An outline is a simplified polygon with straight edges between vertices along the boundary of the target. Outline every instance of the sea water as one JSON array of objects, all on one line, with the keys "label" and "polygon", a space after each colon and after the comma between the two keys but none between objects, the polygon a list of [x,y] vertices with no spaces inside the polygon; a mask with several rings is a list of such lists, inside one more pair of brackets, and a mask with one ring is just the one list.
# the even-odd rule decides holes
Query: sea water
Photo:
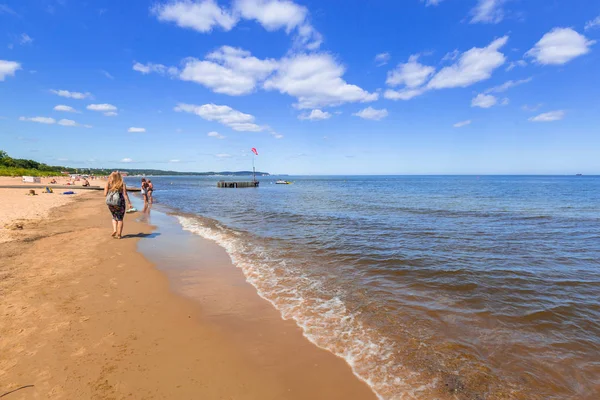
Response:
[{"label": "sea water", "polygon": [[292,185],[275,185],[276,177],[260,177],[260,188],[217,189],[218,177],[152,177],[157,202],[173,211],[184,229],[215,241],[224,248],[259,294],[279,310],[283,318],[295,320],[309,340],[345,359],[359,378],[366,381],[382,399],[436,398],[485,399],[505,398],[528,399],[599,399],[600,391],[600,177],[572,176],[287,176]]}]

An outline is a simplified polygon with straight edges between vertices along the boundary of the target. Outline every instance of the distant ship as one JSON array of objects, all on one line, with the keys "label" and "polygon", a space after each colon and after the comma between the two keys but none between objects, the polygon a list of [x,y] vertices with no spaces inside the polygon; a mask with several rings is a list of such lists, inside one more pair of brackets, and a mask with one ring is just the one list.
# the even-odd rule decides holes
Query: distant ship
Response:
[{"label": "distant ship", "polygon": [[579,173],[577,174],[575,175],[577,176],[581,176],[584,174]]},{"label": "distant ship", "polygon": [[283,180],[278,180],[277,179],[276,184],[291,184],[291,182]]}]

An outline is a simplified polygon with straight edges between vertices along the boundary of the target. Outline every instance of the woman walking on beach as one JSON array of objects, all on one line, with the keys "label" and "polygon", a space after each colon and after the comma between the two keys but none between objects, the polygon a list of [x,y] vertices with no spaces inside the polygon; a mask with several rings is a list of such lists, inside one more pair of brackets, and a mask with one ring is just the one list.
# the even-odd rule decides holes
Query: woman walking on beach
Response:
[{"label": "woman walking on beach", "polygon": [[119,239],[121,239],[123,228],[123,221],[126,209],[126,205],[130,207],[131,205],[127,192],[126,185],[124,182],[120,173],[116,171],[110,174],[104,189],[104,194],[106,198],[106,203],[112,215],[112,220],[113,230],[112,237]]}]

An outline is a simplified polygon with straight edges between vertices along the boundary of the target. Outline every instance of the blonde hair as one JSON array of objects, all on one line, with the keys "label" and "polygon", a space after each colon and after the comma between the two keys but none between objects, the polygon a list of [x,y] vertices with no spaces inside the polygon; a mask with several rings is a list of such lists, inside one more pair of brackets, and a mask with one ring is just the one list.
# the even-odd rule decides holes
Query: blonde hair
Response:
[{"label": "blonde hair", "polygon": [[108,180],[108,186],[111,191],[120,191],[123,189],[124,183],[121,174],[117,171],[110,173]]}]

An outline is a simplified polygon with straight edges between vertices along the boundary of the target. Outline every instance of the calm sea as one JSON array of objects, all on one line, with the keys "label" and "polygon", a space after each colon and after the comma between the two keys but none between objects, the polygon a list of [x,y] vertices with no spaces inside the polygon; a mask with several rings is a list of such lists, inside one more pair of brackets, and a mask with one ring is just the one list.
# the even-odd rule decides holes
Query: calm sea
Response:
[{"label": "calm sea", "polygon": [[185,230],[213,240],[224,247],[252,285],[287,318],[293,318],[312,342],[346,359],[356,373],[384,399],[420,398],[497,399],[600,399],[600,177],[500,176],[325,176],[321,177],[286,177],[292,185],[275,185],[276,177],[262,177],[259,189],[218,189],[214,177],[153,177],[156,201],[172,210]]}]

